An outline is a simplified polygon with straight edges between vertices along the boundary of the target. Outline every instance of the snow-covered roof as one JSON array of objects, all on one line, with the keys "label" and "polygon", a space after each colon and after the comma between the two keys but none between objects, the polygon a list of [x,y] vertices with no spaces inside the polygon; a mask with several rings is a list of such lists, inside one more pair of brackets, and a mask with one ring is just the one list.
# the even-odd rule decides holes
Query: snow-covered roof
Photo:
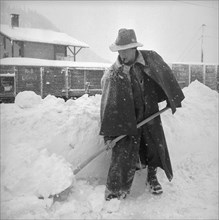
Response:
[{"label": "snow-covered roof", "polygon": [[60,45],[72,46],[83,47],[88,47],[90,46],[85,43],[80,41],[64,33],[50,30],[40,29],[27,28],[19,27],[13,27],[6,25],[2,25],[1,23],[0,28],[0,33],[4,34],[4,35],[13,40],[21,41],[36,42],[53,44]]},{"label": "snow-covered roof", "polygon": [[82,68],[87,69],[85,68],[103,69],[107,68],[111,65],[109,63],[105,63],[89,62],[77,62],[73,61],[55,60],[36,59],[34,58],[25,58],[16,57],[12,58],[6,58],[0,59],[0,65],[4,65],[23,66],[33,66],[52,67],[67,67]]}]

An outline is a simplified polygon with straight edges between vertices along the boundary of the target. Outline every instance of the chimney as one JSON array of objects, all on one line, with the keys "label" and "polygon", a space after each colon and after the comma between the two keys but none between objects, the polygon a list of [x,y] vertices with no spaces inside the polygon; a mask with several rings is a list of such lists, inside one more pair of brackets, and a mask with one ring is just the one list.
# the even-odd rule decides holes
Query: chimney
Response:
[{"label": "chimney", "polygon": [[19,14],[11,14],[11,25],[12,29],[14,27],[19,27]]}]

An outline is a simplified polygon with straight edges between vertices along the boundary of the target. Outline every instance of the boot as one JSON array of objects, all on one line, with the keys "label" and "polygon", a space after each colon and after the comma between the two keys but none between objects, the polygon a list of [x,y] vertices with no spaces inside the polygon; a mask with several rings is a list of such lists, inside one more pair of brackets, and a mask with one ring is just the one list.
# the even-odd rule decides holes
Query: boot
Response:
[{"label": "boot", "polygon": [[106,201],[110,201],[112,199],[116,199],[121,200],[125,199],[128,193],[129,192],[121,192],[116,194],[110,193],[105,199]]},{"label": "boot", "polygon": [[119,197],[118,196],[113,194],[109,194],[105,199],[106,201],[110,201],[112,199],[119,199]]},{"label": "boot", "polygon": [[147,178],[146,185],[150,187],[150,191],[152,194],[156,194],[157,195],[163,193],[162,187],[161,186],[157,179],[156,172],[157,174],[157,168],[149,166],[148,167],[148,174]]}]

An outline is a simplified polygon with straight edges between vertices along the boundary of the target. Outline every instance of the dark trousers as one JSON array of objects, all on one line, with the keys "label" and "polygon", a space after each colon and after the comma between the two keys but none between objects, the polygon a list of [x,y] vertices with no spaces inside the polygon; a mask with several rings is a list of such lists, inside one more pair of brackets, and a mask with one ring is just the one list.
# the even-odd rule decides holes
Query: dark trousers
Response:
[{"label": "dark trousers", "polygon": [[149,166],[156,167],[160,167],[163,169],[162,163],[160,157],[160,153],[159,155],[158,148],[160,146],[156,146],[158,145],[157,140],[154,139],[157,138],[157,139],[160,137],[156,137],[156,133],[154,125],[153,128],[150,124],[145,126],[142,129],[140,147],[139,151],[139,155],[141,163]]},{"label": "dark trousers", "polygon": [[118,196],[123,192],[128,193],[130,192],[136,169],[136,165],[139,160],[139,151],[140,145],[144,142],[142,153],[142,158],[146,159],[146,164],[156,166],[160,166],[160,160],[159,155],[153,143],[147,143],[147,139],[145,139],[143,134],[147,131],[140,129],[138,131],[138,135],[132,136],[127,136],[118,142],[114,148],[112,149],[112,153],[111,162],[109,170],[107,179],[105,195],[106,197],[111,194]]}]

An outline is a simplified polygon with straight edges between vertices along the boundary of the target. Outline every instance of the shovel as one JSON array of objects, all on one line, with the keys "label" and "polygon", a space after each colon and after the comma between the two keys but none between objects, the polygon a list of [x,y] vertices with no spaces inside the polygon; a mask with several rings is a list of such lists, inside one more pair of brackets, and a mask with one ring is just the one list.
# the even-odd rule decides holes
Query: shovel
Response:
[{"label": "shovel", "polygon": [[[98,156],[105,151],[109,149],[108,146],[106,146],[102,149],[101,149],[95,153],[86,160],[77,166],[75,170],[73,170],[73,174],[75,175],[79,172],[93,160]],[[65,190],[58,194],[48,196],[50,197],[48,198],[53,198],[53,203],[57,201],[62,201],[66,200],[66,199],[71,191],[71,188],[72,190],[74,183],[73,185],[73,181],[72,184],[67,188]],[[150,116],[141,122],[137,124],[137,128],[139,128],[145,124],[150,121],[164,112],[169,109],[169,107],[165,107],[156,113]],[[115,142],[116,143],[126,136],[127,135],[121,135],[111,141],[113,142],[109,143],[113,145],[111,146],[115,146]],[[43,197],[39,197],[39,199],[44,199]],[[111,149],[114,147],[110,148]]]}]

